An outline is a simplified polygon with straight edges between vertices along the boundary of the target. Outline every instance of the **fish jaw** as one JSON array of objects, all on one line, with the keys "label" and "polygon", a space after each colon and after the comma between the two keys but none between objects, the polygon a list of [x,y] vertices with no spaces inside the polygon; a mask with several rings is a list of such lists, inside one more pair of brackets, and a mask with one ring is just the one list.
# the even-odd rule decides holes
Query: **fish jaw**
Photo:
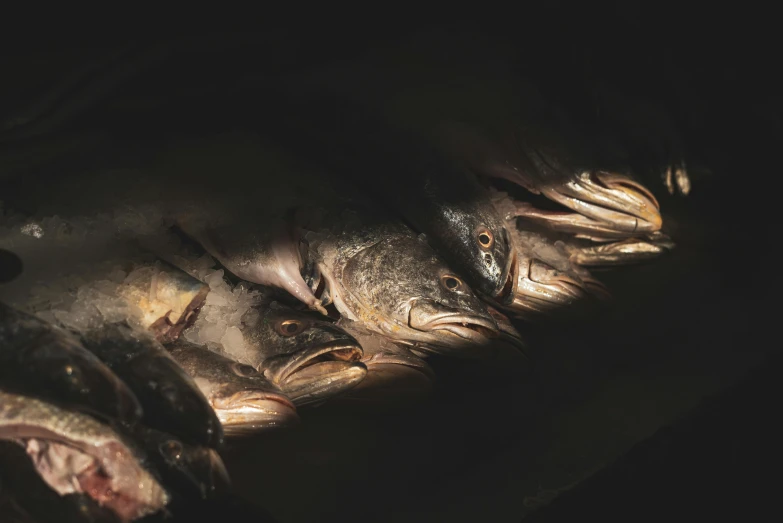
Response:
[{"label": "fish jaw", "polygon": [[578,265],[588,267],[602,267],[619,266],[644,262],[658,257],[672,250],[675,246],[668,236],[658,233],[646,237],[629,239],[582,247],[572,246],[567,247],[571,260]]},{"label": "fish jaw", "polygon": [[303,368],[289,376],[281,387],[297,407],[315,403],[320,403],[327,399],[341,394],[357,386],[366,376],[368,371],[366,366],[359,361],[323,361]]},{"label": "fish jaw", "polygon": [[263,370],[265,376],[279,387],[288,398],[297,406],[320,401],[341,393],[351,388],[363,379],[367,371],[366,367],[361,363],[363,352],[358,342],[344,334],[344,339],[340,339],[304,349],[291,354],[275,356],[259,364],[259,370]]},{"label": "fish jaw", "polygon": [[515,215],[542,224],[553,230],[564,232],[578,233],[605,238],[624,238],[632,235],[656,232],[660,230],[662,225],[662,218],[659,205],[653,194],[644,186],[631,178],[621,174],[602,171],[583,171],[563,182],[541,182],[538,188],[539,193],[575,212],[540,210],[529,204],[519,203]]},{"label": "fish jaw", "polygon": [[230,397],[213,400],[212,404],[227,436],[238,436],[256,433],[265,430],[292,426],[300,422],[294,404],[283,395],[260,391],[241,391],[230,396]]},{"label": "fish jaw", "polygon": [[514,337],[505,336],[489,313],[485,317],[450,308],[426,299],[417,299],[410,306],[408,326],[412,329],[424,334],[420,339],[423,343],[415,343],[417,351],[460,356],[482,356],[487,357],[493,355],[494,341],[502,339],[520,348],[524,346],[521,340]]}]

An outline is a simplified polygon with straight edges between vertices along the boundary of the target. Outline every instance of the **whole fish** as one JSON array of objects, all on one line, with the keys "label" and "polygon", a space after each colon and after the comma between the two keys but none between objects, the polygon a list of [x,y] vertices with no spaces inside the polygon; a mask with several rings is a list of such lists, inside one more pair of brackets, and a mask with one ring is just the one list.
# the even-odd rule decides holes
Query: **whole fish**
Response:
[{"label": "whole fish", "polygon": [[258,301],[245,317],[242,331],[247,347],[243,361],[261,372],[298,406],[320,402],[343,393],[355,386],[365,378],[367,370],[362,361],[362,349],[357,340],[335,325],[334,321],[314,313],[297,310],[276,300],[270,289],[265,289]]},{"label": "whole fish", "polygon": [[65,403],[99,415],[134,422],[142,416],[142,409],[138,399],[128,386],[119,379],[106,364],[85,348],[75,336],[34,316],[0,303],[0,384],[7,390],[31,395],[47,400]]},{"label": "whole fish", "polygon": [[402,223],[380,213],[353,205],[353,207],[310,209],[301,210],[296,219],[304,233],[312,263],[306,278],[312,288],[322,292],[345,319],[361,323],[365,328],[422,352],[478,357],[490,355],[499,341],[518,347],[522,345],[519,335],[501,331],[485,305],[462,278],[450,268],[425,240]]},{"label": "whole fish", "polygon": [[84,493],[100,505],[111,509],[124,523],[160,511],[169,503],[169,495],[152,474],[142,466],[143,455],[109,427],[84,414],[65,410],[35,398],[0,391],[0,439],[16,441],[23,445],[42,479],[58,494]]},{"label": "whole fish", "polygon": [[386,337],[370,331],[357,322],[341,319],[337,324],[358,340],[362,347],[364,355],[362,359],[368,370],[367,377],[344,397],[374,403],[385,400],[395,402],[418,399],[431,393],[435,374],[425,361],[403,346],[395,343]]},{"label": "whole fish", "polygon": [[131,389],[140,400],[144,413],[143,421],[145,425],[178,435],[187,441],[218,448],[222,443],[223,433],[220,422],[206,398],[192,379],[150,334],[132,329],[125,323],[114,323],[82,333],[83,344],[109,366]]},{"label": "whole fish", "polygon": [[181,340],[168,347],[169,353],[192,378],[200,388],[215,411],[227,435],[247,434],[272,428],[288,426],[298,422],[298,416],[294,406],[278,387],[265,378],[263,373],[248,365],[242,364],[202,347]]}]

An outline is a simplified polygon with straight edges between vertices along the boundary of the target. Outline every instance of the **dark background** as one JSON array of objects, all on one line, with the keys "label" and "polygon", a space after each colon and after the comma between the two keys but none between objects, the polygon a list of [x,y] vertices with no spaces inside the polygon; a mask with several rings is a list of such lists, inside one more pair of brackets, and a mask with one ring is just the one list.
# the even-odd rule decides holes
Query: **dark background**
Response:
[{"label": "dark background", "polygon": [[[779,372],[782,368],[777,339],[777,223],[781,101],[775,33],[769,14],[731,5],[722,12],[655,3],[624,2],[613,5],[516,6],[513,12],[475,13],[475,17],[450,24],[452,37],[459,38],[461,26],[506,35],[523,57],[517,65],[537,79],[550,97],[589,119],[583,101],[590,79],[584,66],[627,90],[668,107],[690,149],[715,175],[696,183],[690,197],[673,197],[654,187],[679,248],[658,262],[599,275],[617,296],[612,308],[557,324],[524,326],[524,334],[539,356],[532,372],[504,362],[433,361],[439,380],[434,398],[419,405],[379,411],[334,404],[302,412],[301,427],[230,446],[224,456],[240,496],[270,512],[280,523],[307,521],[499,521],[549,521],[568,521],[592,517],[621,521],[781,520],[783,516],[775,501],[779,479]],[[129,41],[248,31],[266,43],[219,64],[227,70],[278,71],[354,53],[412,31],[446,26],[443,20],[397,5],[373,14],[356,12],[308,19],[302,13],[253,17],[223,13],[119,12],[62,18],[56,13],[5,19],[0,110],[33,98],[40,89],[74,64]],[[0,184],[8,195],[19,189]]]}]

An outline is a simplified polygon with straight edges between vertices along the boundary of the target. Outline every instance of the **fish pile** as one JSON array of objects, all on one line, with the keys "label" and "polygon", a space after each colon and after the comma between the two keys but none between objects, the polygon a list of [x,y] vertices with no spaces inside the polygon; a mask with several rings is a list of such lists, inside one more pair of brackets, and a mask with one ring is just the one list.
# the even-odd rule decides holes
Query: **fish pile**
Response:
[{"label": "fish pile", "polygon": [[[132,174],[134,185],[120,190],[93,177],[89,169],[69,175],[65,185],[91,187],[79,212],[60,204],[65,198],[55,182],[37,195],[45,216],[3,213],[0,252],[5,274],[0,274],[0,424],[0,440],[24,451],[48,488],[80,505],[98,506],[123,522],[173,508],[172,501],[194,494],[205,499],[231,489],[219,453],[225,439],[289,427],[299,421],[298,410],[340,400],[370,401],[418,400],[433,387],[434,374],[426,360],[434,355],[486,359],[506,350],[529,354],[520,332],[526,322],[573,311],[609,298],[610,292],[589,270],[652,260],[674,246],[661,231],[663,220],[654,193],[630,173],[597,163],[571,127],[560,125],[555,133],[535,94],[520,95],[537,110],[523,114],[506,107],[518,120],[508,127],[469,117],[454,101],[464,92],[435,82],[413,94],[397,84],[399,70],[379,65],[363,79],[318,81],[297,76],[281,80],[276,104],[250,103],[238,92],[224,98],[207,120],[211,126],[236,105],[252,118],[252,128],[192,138],[193,131]],[[159,110],[160,121],[182,117],[174,101]]]}]

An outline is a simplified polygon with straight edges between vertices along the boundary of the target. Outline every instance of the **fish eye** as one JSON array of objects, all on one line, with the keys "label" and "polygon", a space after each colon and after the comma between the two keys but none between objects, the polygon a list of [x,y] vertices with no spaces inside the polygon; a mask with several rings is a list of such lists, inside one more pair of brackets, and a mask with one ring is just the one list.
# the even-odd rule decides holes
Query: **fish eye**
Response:
[{"label": "fish eye", "polygon": [[490,230],[485,227],[480,227],[477,231],[477,239],[480,245],[484,249],[488,249],[492,247],[494,243],[494,236]]},{"label": "fish eye", "polygon": [[159,450],[163,456],[169,459],[177,460],[181,459],[183,451],[183,446],[179,441],[173,440],[167,440],[159,445]]},{"label": "fish eye", "polygon": [[455,291],[459,289],[462,285],[462,281],[454,276],[450,275],[445,275],[441,277],[442,284],[449,290]]},{"label": "fish eye", "polygon": [[249,365],[245,364],[237,363],[233,363],[232,368],[233,372],[238,376],[243,377],[252,377],[257,375],[258,371],[253,367]]},{"label": "fish eye", "polygon": [[289,319],[291,320],[283,320],[277,324],[276,329],[279,334],[283,336],[289,337],[298,334],[304,330],[304,325],[301,321],[297,320]]}]

